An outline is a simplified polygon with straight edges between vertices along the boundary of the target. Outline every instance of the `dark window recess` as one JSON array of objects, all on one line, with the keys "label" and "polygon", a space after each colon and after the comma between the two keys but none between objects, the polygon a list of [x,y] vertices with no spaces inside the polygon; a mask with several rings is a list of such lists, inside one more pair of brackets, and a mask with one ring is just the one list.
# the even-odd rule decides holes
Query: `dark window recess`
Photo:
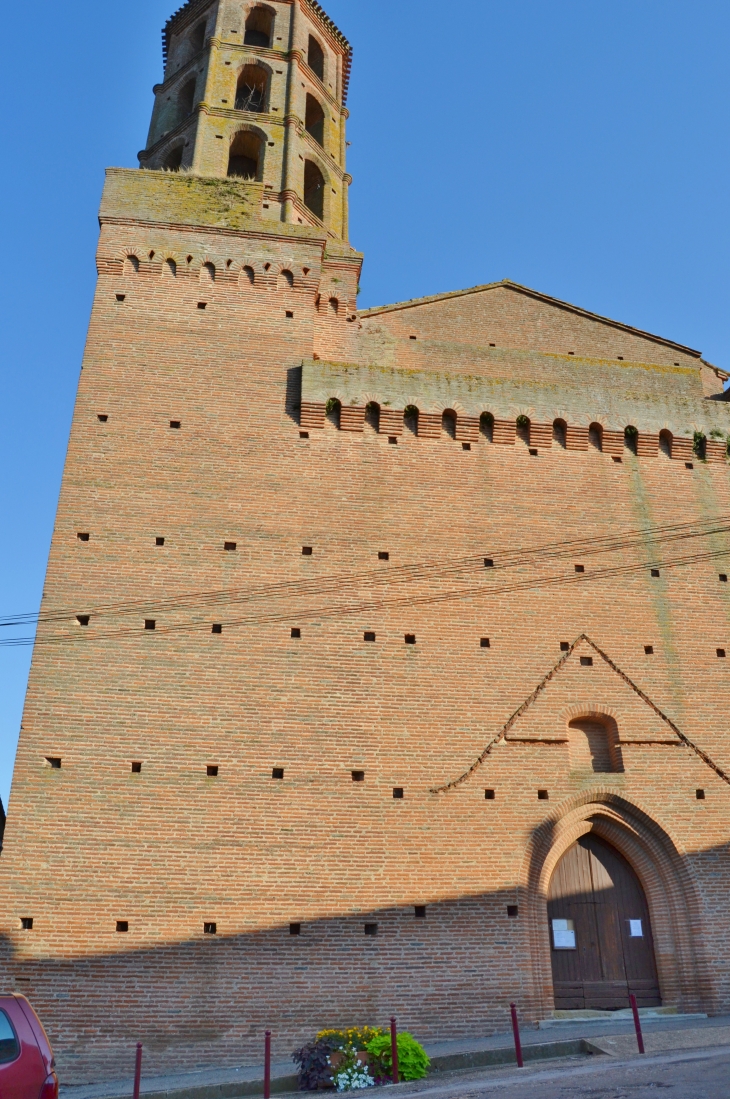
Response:
[{"label": "dark window recess", "polygon": [[405,634],[405,644],[410,645],[416,645],[416,636],[412,634]]},{"label": "dark window recess", "polygon": [[612,456],[612,459],[614,463],[622,464],[622,458],[618,456]]},{"label": "dark window recess", "polygon": [[46,763],[53,769],[61,769],[62,761],[60,757],[46,757]]},{"label": "dark window recess", "polygon": [[726,656],[726,650],[723,648],[717,648],[716,650],[716,654],[718,658],[725,658]]},{"label": "dark window recess", "polygon": [[404,788],[397,787],[393,789],[393,799],[404,799]]},{"label": "dark window recess", "polygon": [[728,579],[728,578],[727,574],[723,573],[719,574],[719,581],[722,582],[727,583]]},{"label": "dark window recess", "polygon": [[289,927],[289,931],[290,935],[295,936],[301,936],[301,923],[290,923]]},{"label": "dark window recess", "polygon": [[484,637],[480,639],[480,648],[490,648],[490,639]]},{"label": "dark window recess", "polygon": [[299,435],[300,439],[309,439],[309,432],[307,431],[300,431]]},{"label": "dark window recess", "polygon": [[654,651],[653,646],[651,645],[645,645],[644,647],[644,651],[646,655],[653,655]]},{"label": "dark window recess", "polygon": [[285,313],[286,318],[291,319],[293,319],[294,315],[293,311],[286,310]]},{"label": "dark window recess", "polygon": [[219,773],[219,769],[218,765],[207,765],[206,769],[206,773],[208,777],[217,777]]},{"label": "dark window recess", "polygon": [[85,615],[81,614],[76,616],[78,624],[85,627],[89,625],[90,615]]},{"label": "dark window recess", "polygon": [[484,566],[485,568],[489,568],[494,567],[494,560],[491,558],[484,558]]},{"label": "dark window recess", "polygon": [[274,767],[272,770],[272,779],[279,780],[284,780],[284,768],[278,767]]},{"label": "dark window recess", "polygon": [[693,470],[694,466],[692,462],[685,462],[685,468],[689,470]]},{"label": "dark window recess", "polygon": [[80,532],[76,535],[78,540],[84,542],[88,542],[90,539],[90,534],[87,532]]},{"label": "dark window recess", "polygon": [[538,456],[538,450],[534,448],[529,448],[529,455],[532,456]]},{"label": "dark window recess", "polygon": [[495,800],[495,789],[485,789],[485,800]]},{"label": "dark window recess", "polygon": [[365,772],[362,770],[354,770],[351,772],[352,780],[353,782],[360,783],[365,781]]},{"label": "dark window recess", "polygon": [[237,542],[224,542],[224,550],[230,552],[235,552],[237,548]]},{"label": "dark window recess", "polygon": [[397,445],[398,441],[397,437],[388,437],[388,444],[391,445]]},{"label": "dark window recess", "polygon": [[581,656],[580,659],[580,663],[582,666],[591,667],[593,666],[593,658],[589,656]]},{"label": "dark window recess", "polygon": [[26,930],[33,930],[33,918],[29,917],[22,917],[21,920],[21,929]]},{"label": "dark window recess", "polygon": [[128,921],[118,920],[116,923],[116,931],[119,933],[125,933],[129,931],[129,925]]},{"label": "dark window recess", "polygon": [[163,537],[156,537],[155,542],[156,546],[164,546],[165,544],[165,538]]},{"label": "dark window recess", "polygon": [[426,919],[426,905],[415,905],[414,908],[414,918]]},{"label": "dark window recess", "polygon": [[218,635],[222,634],[223,630],[222,624],[213,624],[212,627],[211,632]]},{"label": "dark window recess", "polygon": [[376,634],[371,631],[366,631],[364,634],[364,641],[369,642],[375,642],[376,638]]},{"label": "dark window recess", "polygon": [[570,643],[566,641],[560,641],[560,652],[568,652],[570,649]]},{"label": "dark window recess", "polygon": [[378,551],[378,559],[382,561],[389,561],[389,552],[385,551]]},{"label": "dark window recess", "polygon": [[417,336],[413,335],[410,335],[409,338],[411,340],[417,340]]},{"label": "dark window recess", "polygon": [[302,548],[302,555],[309,556],[313,554],[313,548],[311,547],[305,546],[303,547]]},{"label": "dark window recess", "polygon": [[104,414],[98,414],[98,420],[103,423],[106,423],[108,420],[108,415]]},{"label": "dark window recess", "polygon": [[291,628],[291,639],[300,639],[302,635],[301,634],[301,628]]},{"label": "dark window recess", "polygon": [[471,449],[471,443],[467,442],[463,442],[462,445],[462,449],[466,451],[470,451]]},{"label": "dark window recess", "polygon": [[142,769],[142,761],[133,761],[131,764],[131,773],[141,773]]},{"label": "dark window recess", "polygon": [[549,794],[548,790],[544,789],[538,789],[537,794],[538,800],[549,800]]},{"label": "dark window recess", "polygon": [[205,310],[207,307],[207,302],[198,302],[196,307],[200,310]]},{"label": "dark window recess", "polygon": [[156,620],[145,620],[144,625],[145,630],[156,630]]},{"label": "dark window recess", "polygon": [[377,936],[378,927],[378,923],[365,923],[364,928],[364,934],[367,936]]},{"label": "dark window recess", "polygon": [[123,294],[116,294],[116,301],[119,302],[124,302],[127,295]]},{"label": "dark window recess", "polygon": [[507,905],[507,914],[508,918],[518,918],[519,913],[519,909],[517,905]]},{"label": "dark window recess", "polygon": [[705,790],[703,789],[696,789],[696,799],[699,800],[705,800]]},{"label": "dark window recess", "polygon": [[658,578],[660,575],[660,570],[658,569],[651,569],[651,577]]},{"label": "dark window recess", "polygon": [[209,934],[213,935],[217,934],[217,926],[216,922],[204,922],[203,928],[204,934]]},{"label": "dark window recess", "polygon": [[585,571],[585,566],[583,565],[576,564],[574,567],[576,573],[584,573]]},{"label": "dark window recess", "polygon": [[170,428],[173,429],[181,429],[181,421],[173,420],[172,419],[169,423]]}]

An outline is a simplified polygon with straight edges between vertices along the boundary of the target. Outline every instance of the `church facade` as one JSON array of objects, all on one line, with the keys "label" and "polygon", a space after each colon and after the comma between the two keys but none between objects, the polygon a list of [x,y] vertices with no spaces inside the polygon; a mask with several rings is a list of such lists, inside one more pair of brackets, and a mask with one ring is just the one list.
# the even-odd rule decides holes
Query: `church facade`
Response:
[{"label": "church facade", "polygon": [[321,1027],[398,1021],[423,1040],[503,1031],[510,1001],[531,1021],[559,1010],[656,1006],[713,1013],[730,1010],[730,738],[730,593],[727,375],[692,349],[507,281],[360,312],[356,300],[362,257],[349,243],[345,128],[350,45],[314,0],[190,0],[165,27],[165,70],[140,171],[109,169],[101,207],[97,286],[46,580],[0,865],[3,984],[30,997],[49,1031],[66,1083],[127,1074],[134,1042],[144,1041],[148,1073],[260,1061],[263,1029],[274,1031],[274,1056],[282,1058]]}]

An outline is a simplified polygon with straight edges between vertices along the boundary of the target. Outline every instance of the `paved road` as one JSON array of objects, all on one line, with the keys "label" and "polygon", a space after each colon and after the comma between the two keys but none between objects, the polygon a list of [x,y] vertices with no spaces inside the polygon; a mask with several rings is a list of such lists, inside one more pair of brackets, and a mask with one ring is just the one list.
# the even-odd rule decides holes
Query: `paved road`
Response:
[{"label": "paved road", "polygon": [[[439,1079],[435,1076],[418,1084],[402,1084],[397,1087],[398,1099],[480,1099],[485,1096],[501,1099],[658,1099],[666,1093],[667,1099],[730,1099],[730,1050],[726,1047],[638,1056],[625,1060],[600,1055],[587,1058],[576,1058],[518,1069],[488,1069],[466,1073],[451,1073]],[[395,1099],[396,1089],[387,1089]]]}]

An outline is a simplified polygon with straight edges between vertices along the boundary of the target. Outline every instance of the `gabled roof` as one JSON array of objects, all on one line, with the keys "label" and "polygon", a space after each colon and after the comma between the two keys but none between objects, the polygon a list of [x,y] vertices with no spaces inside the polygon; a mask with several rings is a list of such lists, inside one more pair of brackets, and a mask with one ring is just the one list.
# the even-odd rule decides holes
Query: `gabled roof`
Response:
[{"label": "gabled roof", "polygon": [[508,289],[580,316],[612,327],[672,348],[685,354],[701,359],[701,352],[678,343],[589,311],[511,281],[506,279],[462,290],[454,291],[360,311],[357,316],[364,318],[399,311],[499,289]]},{"label": "gabled roof", "polygon": [[[351,71],[352,57],[352,46],[316,0],[301,0],[309,8],[312,15],[326,33],[338,43],[344,49],[343,66],[343,103],[346,102]],[[173,32],[173,26],[184,13],[189,14],[192,20],[209,5],[213,0],[187,0],[168,20],[163,29],[163,63],[167,61],[170,39]]]},{"label": "gabled roof", "polygon": [[626,673],[594,642],[585,634],[581,634],[553,667],[546,674],[531,693],[512,714],[498,732],[489,742],[483,751],[467,770],[455,779],[442,785],[431,788],[430,792],[434,794],[445,793],[467,781],[478,768],[484,763],[496,745],[504,741],[515,724],[530,707],[538,700],[552,680],[559,674],[578,647],[586,646],[596,654],[613,673],[640,699],[680,742],[686,746],[725,782],[730,786],[730,776],[713,761],[711,757],[686,736],[678,727]]}]

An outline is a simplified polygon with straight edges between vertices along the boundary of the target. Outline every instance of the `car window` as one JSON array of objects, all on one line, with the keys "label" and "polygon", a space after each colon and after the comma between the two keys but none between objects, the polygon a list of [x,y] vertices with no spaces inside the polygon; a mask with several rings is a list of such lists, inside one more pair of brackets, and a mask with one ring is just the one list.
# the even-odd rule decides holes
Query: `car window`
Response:
[{"label": "car window", "polygon": [[18,1040],[8,1017],[4,1011],[0,1010],[0,1064],[8,1063],[14,1060],[19,1056],[20,1048]]}]

